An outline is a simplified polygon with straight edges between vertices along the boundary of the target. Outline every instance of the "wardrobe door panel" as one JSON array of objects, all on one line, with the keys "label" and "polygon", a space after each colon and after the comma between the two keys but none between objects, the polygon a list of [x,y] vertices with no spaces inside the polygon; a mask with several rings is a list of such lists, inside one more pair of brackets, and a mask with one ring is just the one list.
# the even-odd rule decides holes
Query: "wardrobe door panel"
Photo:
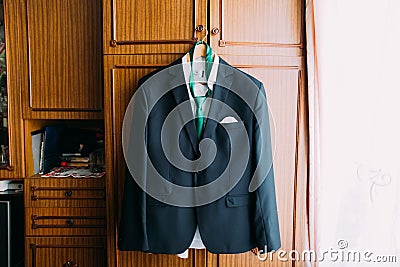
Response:
[{"label": "wardrobe door panel", "polygon": [[210,15],[211,20],[210,25],[212,40],[211,42],[213,47],[218,53],[223,54],[229,53],[238,55],[243,54],[284,54],[297,55],[301,53],[302,41],[302,18],[303,2],[298,0],[211,0]]},{"label": "wardrobe door panel", "polygon": [[[295,204],[296,190],[296,162],[298,99],[298,95],[299,89],[302,84],[302,71],[299,59],[289,59],[293,62],[274,62],[265,58],[255,57],[247,57],[243,58],[239,57],[226,57],[226,59],[233,65],[248,73],[263,82],[266,92],[269,110],[270,128],[272,142],[275,183],[281,239],[282,243],[281,249],[288,252],[295,248],[294,239],[295,219],[294,219],[296,208]],[[276,252],[273,256],[272,260],[268,258],[264,261],[260,260],[257,256],[250,252],[234,255],[223,254],[217,255],[209,253],[208,262],[208,267],[241,267],[246,266],[273,267],[291,266],[291,261],[278,261]],[[268,253],[268,257],[272,255]]]},{"label": "wardrobe door panel", "polygon": [[30,118],[32,112],[59,111],[66,111],[101,112],[103,108],[102,88],[102,73],[101,64],[102,60],[101,43],[101,3],[90,0],[36,0],[27,2],[27,24],[29,48],[28,52],[29,62],[29,89],[24,92],[25,102],[25,116]]},{"label": "wardrobe door panel", "polygon": [[[126,166],[122,150],[121,130],[126,108],[134,93],[137,87],[138,81],[141,77],[158,68],[167,65],[176,59],[180,55],[153,55],[151,56],[105,56],[105,66],[104,70],[105,78],[105,101],[106,99],[105,107],[110,107],[105,111],[106,117],[106,121],[112,121],[112,123],[106,123],[106,128],[107,174],[107,183],[113,184],[114,190],[110,190],[108,185],[107,195],[108,203],[108,214],[114,214],[108,217],[108,231],[114,235],[116,234],[114,226],[118,229],[122,200]],[[117,266],[122,267],[152,267],[165,266],[190,267],[194,266],[193,257],[193,252],[190,252],[189,259],[182,259],[175,255],[161,255],[138,252],[128,252],[118,251],[115,239],[108,239],[109,254],[115,251],[116,255],[108,255],[109,262],[108,266],[112,266],[112,257],[117,257]],[[113,172],[109,176],[109,170]]]},{"label": "wardrobe door panel", "polygon": [[197,35],[194,31],[197,25],[206,25],[206,0],[178,0],[174,1],[154,0],[148,0],[144,1],[136,0],[103,0],[103,6],[104,28],[104,54],[123,54],[162,53],[183,52],[189,49]]}]

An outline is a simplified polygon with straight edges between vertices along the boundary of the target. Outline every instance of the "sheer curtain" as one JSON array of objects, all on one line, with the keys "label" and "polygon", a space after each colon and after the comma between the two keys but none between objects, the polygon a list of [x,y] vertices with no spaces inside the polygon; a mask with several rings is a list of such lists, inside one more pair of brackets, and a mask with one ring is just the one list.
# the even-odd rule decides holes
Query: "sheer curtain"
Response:
[{"label": "sheer curtain", "polygon": [[[320,259],[316,261],[315,266],[400,266],[400,0],[306,0],[306,11],[310,134],[309,232],[310,247],[317,252]],[[360,261],[348,259],[348,252],[360,253],[361,257]],[[323,261],[321,252],[339,251],[338,257],[325,254]],[[383,263],[377,261],[394,261],[396,258],[385,258],[380,256],[397,256],[396,263]]]}]

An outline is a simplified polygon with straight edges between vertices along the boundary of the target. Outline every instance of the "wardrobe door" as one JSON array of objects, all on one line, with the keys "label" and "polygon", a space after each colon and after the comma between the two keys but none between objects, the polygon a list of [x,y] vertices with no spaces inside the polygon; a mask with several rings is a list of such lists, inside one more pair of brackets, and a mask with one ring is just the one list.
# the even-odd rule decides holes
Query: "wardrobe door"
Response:
[{"label": "wardrobe door", "polygon": [[[97,116],[102,118],[103,100],[102,96],[103,90],[102,84],[101,19],[101,2],[89,0],[37,0],[33,1],[26,1],[26,15],[27,23],[26,27],[28,34],[29,90],[23,90],[24,116],[28,118],[62,118],[75,116],[67,112],[93,112],[93,115],[83,114],[78,118]],[[66,112],[57,116],[57,112]]]},{"label": "wardrobe door", "polygon": [[[108,204],[107,208],[108,218],[108,231],[109,235],[113,236],[117,235],[120,215],[126,166],[122,150],[122,125],[126,108],[134,93],[137,87],[138,80],[143,76],[161,66],[164,66],[175,60],[179,55],[151,55],[147,56],[105,56],[104,65],[105,87],[105,117],[106,122],[107,180],[107,196]],[[126,252],[117,250],[116,243],[117,238],[108,238],[108,266],[114,266],[116,258],[117,267],[157,267],[161,266],[186,267],[190,267],[194,266],[194,253],[191,251],[188,259],[182,259],[175,255],[169,255],[153,254],[138,252]],[[116,252],[116,256],[111,254]]]},{"label": "wardrobe door", "polygon": [[[268,254],[266,259],[259,258],[251,252],[235,255],[222,255],[207,254],[207,267],[291,266],[295,263],[289,257],[288,253],[296,248],[300,253],[304,249],[305,227],[305,207],[307,174],[304,170],[306,165],[306,154],[304,150],[304,138],[306,134],[303,122],[305,94],[304,81],[305,81],[303,39],[304,28],[302,23],[304,6],[302,0],[256,0],[252,1],[234,0],[210,0],[210,40],[213,50],[232,65],[248,73],[262,81],[266,90],[270,114],[276,192],[282,245],[281,249],[287,253],[283,256],[278,253]],[[278,259],[279,254],[283,259]]]},{"label": "wardrobe door", "polygon": [[206,21],[206,0],[177,0],[173,1],[157,0],[103,0],[104,36],[104,54],[133,54],[164,53],[183,52],[189,49],[193,43],[196,36],[195,31],[196,26],[201,24],[205,25]]},{"label": "wardrobe door", "polygon": [[[296,149],[298,102],[298,95],[299,89],[302,83],[301,78],[302,72],[300,66],[290,66],[278,65],[273,67],[268,65],[258,64],[253,60],[246,59],[248,67],[234,62],[241,60],[230,57],[226,58],[235,65],[263,82],[266,92],[270,115],[270,128],[272,143],[276,193],[281,240],[282,244],[281,248],[288,252],[294,248],[294,224],[296,188]],[[209,252],[209,267],[213,266],[220,267],[291,266],[291,262],[278,261],[277,257],[277,253],[273,254],[273,259],[268,258],[264,262],[251,252],[234,255],[214,255]],[[267,254],[269,258],[271,254]]]}]

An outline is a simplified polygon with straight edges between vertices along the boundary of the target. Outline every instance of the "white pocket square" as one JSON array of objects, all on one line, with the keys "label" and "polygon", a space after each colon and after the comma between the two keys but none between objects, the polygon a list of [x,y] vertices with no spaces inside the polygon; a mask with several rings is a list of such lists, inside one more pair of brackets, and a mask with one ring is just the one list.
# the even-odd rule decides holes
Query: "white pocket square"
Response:
[{"label": "white pocket square", "polygon": [[231,116],[228,116],[224,118],[220,121],[221,125],[223,123],[233,123],[238,122],[238,120]]}]

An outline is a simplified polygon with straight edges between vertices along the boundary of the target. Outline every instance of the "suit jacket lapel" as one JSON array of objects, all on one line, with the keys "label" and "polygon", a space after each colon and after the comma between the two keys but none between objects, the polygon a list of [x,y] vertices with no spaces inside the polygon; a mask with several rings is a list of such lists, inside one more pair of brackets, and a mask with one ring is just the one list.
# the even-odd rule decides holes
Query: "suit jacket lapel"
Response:
[{"label": "suit jacket lapel", "polygon": [[[217,79],[213,90],[213,94],[208,117],[213,118],[218,118],[222,107],[221,105],[217,105],[212,102],[216,99],[224,103],[225,103],[226,99],[229,94],[230,89],[232,84],[233,72],[232,68],[227,62],[220,58],[220,63],[218,67]],[[202,136],[211,136],[217,126],[218,123],[214,122],[210,122],[207,120]]]},{"label": "suit jacket lapel", "polygon": [[[169,82],[172,89],[172,93],[175,99],[177,106],[179,105],[178,114],[179,112],[182,122],[189,121],[184,127],[190,141],[195,152],[199,151],[198,150],[198,141],[196,127],[193,118],[193,113],[189,99],[186,83],[183,72],[182,65],[180,64],[172,64],[169,69],[169,71],[172,77]],[[175,62],[182,63],[182,58]]]}]

